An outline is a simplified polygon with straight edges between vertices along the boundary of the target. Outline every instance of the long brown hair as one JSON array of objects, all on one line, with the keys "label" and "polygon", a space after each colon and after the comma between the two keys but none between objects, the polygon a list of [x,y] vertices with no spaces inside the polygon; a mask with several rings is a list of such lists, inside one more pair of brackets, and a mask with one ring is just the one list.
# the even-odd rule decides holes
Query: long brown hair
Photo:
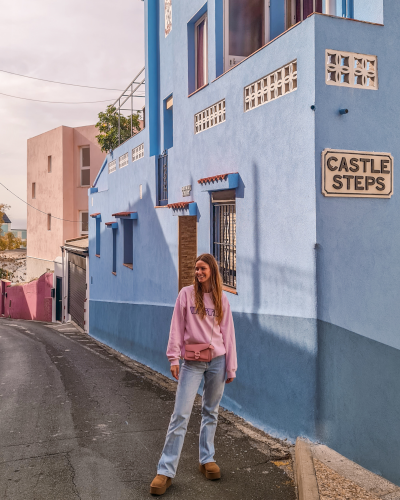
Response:
[{"label": "long brown hair", "polygon": [[[195,263],[196,265],[198,261],[202,261],[209,265],[211,272],[210,278],[211,286],[211,290],[215,311],[215,315],[218,325],[220,324],[223,318],[222,301],[222,281],[216,259],[210,254],[202,254],[196,258]],[[194,298],[196,309],[201,319],[205,318],[206,313],[203,298],[203,291],[195,273],[193,284],[194,284]]]}]

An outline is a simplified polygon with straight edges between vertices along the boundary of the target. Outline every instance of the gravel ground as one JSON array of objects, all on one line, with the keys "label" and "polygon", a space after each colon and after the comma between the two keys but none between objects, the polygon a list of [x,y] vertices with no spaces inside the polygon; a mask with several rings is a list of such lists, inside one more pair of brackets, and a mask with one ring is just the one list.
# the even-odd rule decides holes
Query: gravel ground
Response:
[{"label": "gravel ground", "polygon": [[314,463],[320,496],[320,500],[380,500],[379,498],[371,494],[351,481],[344,478],[318,460],[314,458]]}]

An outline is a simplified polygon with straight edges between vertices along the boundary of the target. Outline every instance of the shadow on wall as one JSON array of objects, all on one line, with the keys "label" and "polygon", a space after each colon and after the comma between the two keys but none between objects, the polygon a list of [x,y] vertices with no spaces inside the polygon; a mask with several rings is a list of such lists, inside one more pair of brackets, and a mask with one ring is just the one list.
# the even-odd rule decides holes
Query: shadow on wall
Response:
[{"label": "shadow on wall", "polygon": [[44,273],[40,278],[29,283],[25,284],[10,286],[6,288],[7,296],[5,300],[4,315],[14,319],[20,319],[41,321],[48,322],[52,322],[52,306],[51,289],[53,285],[53,273]]},{"label": "shadow on wall", "polygon": [[[222,402],[224,406],[275,436],[294,440],[298,435],[321,441],[356,462],[400,485],[400,441],[398,433],[398,424],[400,412],[400,351],[389,347],[333,325],[312,319],[255,313],[251,314],[234,312],[239,367],[236,382],[226,387]],[[111,296],[109,300],[90,301],[90,334],[114,348],[170,377],[168,360],[165,355],[173,307],[126,302],[115,302]],[[139,216],[137,228],[142,246],[154,249],[147,256],[141,276],[151,276],[154,264],[162,262],[165,281],[172,280],[174,287],[162,290],[160,296],[169,297],[177,293],[177,274],[172,255],[176,250],[177,236],[164,234],[159,219],[169,214],[165,208],[156,215],[147,188],[144,205],[132,204],[129,209],[148,213],[147,218]],[[262,248],[259,233],[253,232],[254,257],[241,264],[252,278],[254,311],[262,311],[262,298],[265,292],[261,291],[260,266],[266,268],[270,290],[279,279],[281,293],[288,291],[299,297],[310,292],[307,276],[303,270],[263,261]],[[253,180],[256,191],[253,203],[255,227],[262,222],[258,171],[255,165]],[[142,278],[134,281],[128,295],[137,288],[137,283],[150,288],[164,286],[160,282],[144,284]],[[321,265],[317,255],[317,268]]]}]

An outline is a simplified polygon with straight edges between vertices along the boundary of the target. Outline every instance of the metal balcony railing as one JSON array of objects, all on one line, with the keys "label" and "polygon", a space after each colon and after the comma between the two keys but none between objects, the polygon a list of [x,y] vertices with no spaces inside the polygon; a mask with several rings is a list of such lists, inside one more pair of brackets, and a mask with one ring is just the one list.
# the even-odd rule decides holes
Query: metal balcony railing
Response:
[{"label": "metal balcony railing", "polygon": [[[133,130],[133,123],[132,116],[135,111],[141,114],[141,119],[144,119],[144,108],[140,109],[134,109],[133,104],[133,98],[144,98],[145,96],[143,87],[145,86],[145,66],[140,71],[134,78],[132,81],[113,104],[112,106],[116,108],[116,113],[118,113],[118,144],[121,144],[120,124],[121,118],[121,111],[130,111],[131,121],[131,137],[134,135]],[[123,107],[130,98],[130,108],[123,108]]]}]

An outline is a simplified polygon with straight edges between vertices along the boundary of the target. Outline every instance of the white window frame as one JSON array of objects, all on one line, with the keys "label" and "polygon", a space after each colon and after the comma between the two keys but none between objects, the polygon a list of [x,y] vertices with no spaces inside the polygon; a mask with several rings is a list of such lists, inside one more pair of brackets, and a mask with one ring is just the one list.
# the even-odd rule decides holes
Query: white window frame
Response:
[{"label": "white window frame", "polygon": [[[90,146],[81,146],[80,149],[80,187],[90,187],[90,164],[88,168],[87,166],[83,167],[83,150],[85,149],[89,149],[89,155],[90,153]],[[89,184],[85,185],[82,184],[82,171],[84,170],[89,170]]]},{"label": "white window frame", "polygon": [[[244,57],[240,57],[240,59],[235,59],[232,65],[230,64],[229,57],[230,57],[229,52],[229,0],[224,0],[224,10],[223,14],[224,24],[224,53],[223,58],[224,72],[228,71],[232,67],[233,67],[248,56]],[[270,0],[264,0],[264,45],[270,41]]]},{"label": "white window frame", "polygon": [[89,215],[88,211],[84,210],[85,211],[79,211],[79,213],[78,232],[79,236],[85,236],[89,234],[89,231],[83,231],[82,228],[82,214],[85,213],[88,215],[88,225],[89,223]]},{"label": "white window frame", "polygon": [[205,20],[204,31],[205,31],[203,52],[204,54],[203,69],[205,77],[205,81],[203,86],[207,85],[208,81],[208,17],[206,12],[195,24],[195,30],[194,28],[195,38],[195,91],[202,87],[197,87],[197,58],[198,50],[197,52],[198,26]]}]

